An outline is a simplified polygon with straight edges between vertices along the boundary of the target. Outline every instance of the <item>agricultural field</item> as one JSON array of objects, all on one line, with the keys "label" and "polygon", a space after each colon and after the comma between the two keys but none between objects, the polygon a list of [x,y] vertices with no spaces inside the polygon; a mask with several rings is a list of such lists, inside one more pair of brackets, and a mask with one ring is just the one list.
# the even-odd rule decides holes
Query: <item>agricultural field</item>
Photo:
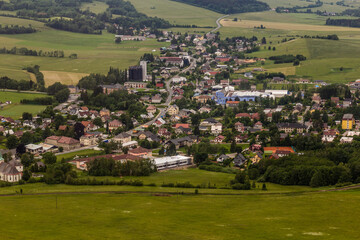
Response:
[{"label": "agricultural field", "polygon": [[0,91],[0,102],[12,101],[12,104],[1,107],[0,112],[0,116],[11,117],[15,119],[17,119],[21,117],[23,112],[27,112],[35,114],[40,112],[45,109],[46,106],[38,105],[30,105],[28,104],[24,105],[19,103],[23,99],[32,99],[46,96],[45,94],[37,93],[28,93],[16,92],[4,91]]},{"label": "agricultural field", "polygon": [[147,1],[139,0],[129,0],[135,7],[138,11],[144,13],[149,16],[155,17],[156,16],[168,20],[171,24],[188,25],[207,26],[211,26],[215,27],[217,19],[222,16],[221,14],[205,9],[181,3],[168,0],[145,0]]},{"label": "agricultural field", "polygon": [[[126,194],[66,194],[31,196],[12,196],[0,197],[0,208],[3,218],[2,237],[6,239],[63,239],[72,238],[76,233],[77,239],[164,239],[166,235],[171,235],[171,239],[239,239],[239,235],[243,239],[344,239],[351,240],[360,238],[360,234],[357,230],[360,226],[357,217],[359,213],[360,191],[348,191],[346,192],[330,192],[309,194],[275,195],[232,196],[210,195]],[[44,230],[36,230],[40,224]],[[18,226],[22,226],[22,231],[18,231]],[[86,226],[86,231],[77,231],[82,229]]]},{"label": "agricultural field", "polygon": [[[120,44],[114,44],[114,35],[104,31],[102,35],[95,35],[75,33],[51,29],[44,27],[43,23],[27,20],[5,17],[0,17],[0,25],[14,21],[13,24],[26,25],[31,24],[42,30],[32,34],[4,35],[0,35],[0,47],[12,48],[13,47],[25,47],[29,49],[48,51],[61,50],[65,51],[65,58],[38,57],[2,54],[0,56],[0,76],[7,76],[16,79],[30,79],[30,76],[21,69],[30,65],[39,65],[41,71],[45,71],[45,80],[47,85],[59,80],[66,84],[75,84],[81,77],[90,73],[107,73],[109,67],[127,68],[138,63],[139,59],[143,54],[153,52],[156,56],[160,47],[169,46],[169,43],[162,43],[155,40],[147,40],[143,42],[133,41],[124,42]],[[77,60],[66,57],[75,52],[78,56]]]}]

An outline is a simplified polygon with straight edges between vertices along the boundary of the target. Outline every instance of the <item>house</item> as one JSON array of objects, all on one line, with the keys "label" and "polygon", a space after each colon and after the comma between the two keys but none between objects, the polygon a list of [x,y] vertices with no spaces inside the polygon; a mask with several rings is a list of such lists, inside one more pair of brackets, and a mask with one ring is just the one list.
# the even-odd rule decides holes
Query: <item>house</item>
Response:
[{"label": "house", "polygon": [[217,162],[220,163],[222,163],[226,160],[230,158],[230,157],[224,154],[221,155],[217,158]]},{"label": "house", "polygon": [[167,142],[166,143],[167,146],[171,146],[169,145],[174,144],[176,147],[176,149],[180,149],[178,148],[185,146],[190,146],[195,143],[197,142],[197,137],[192,135],[193,136],[188,136],[176,139],[172,139]]},{"label": "house", "polygon": [[104,95],[105,94],[109,94],[116,91],[123,90],[125,89],[123,85],[119,84],[115,84],[111,85],[100,85],[100,87],[102,87]]},{"label": "house", "polygon": [[355,117],[354,119],[353,114],[344,114],[343,118],[342,119],[342,129],[347,130],[351,130],[355,124]]},{"label": "house", "polygon": [[215,135],[217,135],[221,133],[222,133],[222,127],[223,127],[221,123],[219,122],[211,126],[211,133]]},{"label": "house", "polygon": [[119,127],[123,127],[123,123],[116,119],[108,123],[108,127],[110,131],[112,131],[118,129]]},{"label": "house", "polygon": [[95,135],[90,134],[86,134],[80,137],[80,144],[83,146],[90,146],[97,145],[98,141],[98,137]]},{"label": "house", "polygon": [[260,152],[256,152],[255,156],[251,158],[251,162],[254,164],[258,163],[261,159],[262,160],[263,157],[261,153]]},{"label": "house", "polygon": [[22,178],[22,173],[17,170],[16,166],[10,163],[2,162],[0,164],[0,179],[1,181],[12,182],[17,182],[21,180]]},{"label": "house", "polygon": [[248,137],[246,134],[245,136],[241,135],[237,135],[235,138],[235,142],[238,143],[240,143],[245,141],[249,138]]},{"label": "house", "polygon": [[186,128],[181,126],[177,128],[176,127],[175,133],[178,134],[188,134],[188,135],[192,134],[192,129],[190,128]]},{"label": "house", "polygon": [[353,137],[341,137],[340,142],[340,143],[344,143],[342,144],[347,143],[352,143],[353,139]]},{"label": "house", "polygon": [[233,161],[235,166],[239,167],[245,164],[247,160],[241,153],[238,153],[235,157]]},{"label": "house", "polygon": [[69,137],[61,136],[51,136],[45,139],[45,141],[46,144],[54,145],[58,147],[62,147],[65,151],[74,150],[72,149],[80,148],[80,142],[77,140]]},{"label": "house", "polygon": [[152,156],[152,151],[151,149],[147,149],[142,147],[139,147],[128,151],[128,154],[139,157],[146,158],[151,158]]},{"label": "house", "polygon": [[154,103],[159,104],[157,103],[161,103],[162,99],[160,95],[158,94],[156,95],[151,98],[151,102]]},{"label": "house", "polygon": [[101,109],[99,113],[101,117],[108,116],[110,116],[110,110],[104,108],[102,109]]},{"label": "house", "polygon": [[145,140],[145,139],[151,142],[160,142],[160,141],[159,137],[154,134],[153,133],[149,131],[144,131],[146,132],[140,132],[138,135],[139,140]]},{"label": "house", "polygon": [[26,150],[26,152],[34,155],[38,155],[42,153],[43,153],[44,150],[42,146],[40,145],[33,144],[29,144],[25,146]]},{"label": "house", "polygon": [[155,106],[151,105],[147,107],[146,110],[148,113],[155,114],[157,109]]},{"label": "house", "polygon": [[224,136],[220,135],[218,136],[213,140],[212,141],[212,142],[217,144],[222,143],[223,143],[223,142],[225,138]]},{"label": "house", "polygon": [[184,63],[183,59],[179,57],[160,57],[160,60],[165,63],[166,66],[171,65],[180,66],[178,67],[183,67]]},{"label": "house", "polygon": [[306,126],[302,124],[298,123],[278,123],[277,126],[279,130],[280,131],[284,131],[286,133],[293,133],[291,132],[296,131],[298,133],[302,133],[306,130]]},{"label": "house", "polygon": [[126,88],[130,88],[139,89],[146,88],[147,83],[145,82],[125,82],[124,85]]},{"label": "house", "polygon": [[123,144],[131,141],[131,135],[130,135],[125,132],[121,133],[115,136],[113,139],[114,142]]},{"label": "house", "polygon": [[261,130],[263,128],[263,124],[259,121],[254,124],[254,128],[257,129]]},{"label": "house", "polygon": [[276,150],[274,154],[275,154],[279,157],[283,157],[288,156],[292,153],[292,151],[284,150]]},{"label": "house", "polygon": [[239,122],[236,122],[235,125],[235,130],[241,133],[243,133],[245,131],[245,127],[243,123]]},{"label": "house", "polygon": [[170,105],[167,110],[167,112],[170,116],[177,115],[179,112],[179,107],[175,105]]}]

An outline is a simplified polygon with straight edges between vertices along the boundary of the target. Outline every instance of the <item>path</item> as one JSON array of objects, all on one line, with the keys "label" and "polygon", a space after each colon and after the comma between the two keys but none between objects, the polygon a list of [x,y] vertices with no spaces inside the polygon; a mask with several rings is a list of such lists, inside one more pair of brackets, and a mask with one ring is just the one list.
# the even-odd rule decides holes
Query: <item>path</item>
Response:
[{"label": "path", "polygon": [[223,16],[217,19],[216,21],[217,27],[209,32],[210,33],[217,32],[215,31],[219,30],[222,26],[220,23],[221,20],[231,15],[226,15],[224,16]]},{"label": "path", "polygon": [[[161,196],[184,195],[194,195],[194,192],[184,192],[184,189],[179,188],[177,191],[170,192],[158,191],[92,191],[94,192],[88,191],[60,192],[55,192],[33,193],[24,193],[22,194],[16,193],[0,194],[0,197],[4,197],[20,195],[29,196],[53,195],[71,195],[94,194],[148,194],[156,196]],[[307,191],[291,192],[264,192],[266,191],[261,192],[251,193],[251,189],[248,193],[240,192],[242,193],[222,193],[208,192],[202,193],[200,188],[198,195],[207,195],[211,196],[215,195],[222,196],[241,196],[248,195],[252,196],[271,195],[295,195],[310,194],[314,194],[326,192],[343,191],[356,189],[360,189],[360,185],[356,185],[352,186],[338,188],[322,190]],[[195,192],[195,187],[194,190]]]}]

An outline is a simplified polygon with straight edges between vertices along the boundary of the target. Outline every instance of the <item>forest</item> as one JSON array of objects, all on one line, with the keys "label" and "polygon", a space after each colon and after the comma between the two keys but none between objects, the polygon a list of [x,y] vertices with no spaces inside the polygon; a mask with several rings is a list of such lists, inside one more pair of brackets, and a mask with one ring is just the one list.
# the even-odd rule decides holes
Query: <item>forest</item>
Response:
[{"label": "forest", "polygon": [[204,8],[217,12],[225,14],[233,14],[238,13],[251,12],[264,11],[269,9],[269,7],[266,3],[254,0],[221,0],[223,1],[215,0],[172,0],[179,2],[188,4]]},{"label": "forest", "polygon": [[332,19],[330,18],[326,20],[326,25],[340,26],[349,27],[360,27],[360,19]]}]

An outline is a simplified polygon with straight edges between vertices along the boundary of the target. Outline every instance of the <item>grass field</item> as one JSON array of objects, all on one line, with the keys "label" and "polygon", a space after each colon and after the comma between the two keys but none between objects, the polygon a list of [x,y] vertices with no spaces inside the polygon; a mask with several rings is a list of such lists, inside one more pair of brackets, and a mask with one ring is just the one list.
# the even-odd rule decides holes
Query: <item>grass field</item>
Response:
[{"label": "grass field", "polygon": [[75,234],[77,239],[240,239],[301,239],[342,239],[351,240],[360,238],[360,234],[357,230],[360,226],[358,222],[360,191],[350,191],[301,195],[267,195],[245,196],[204,196],[200,195],[184,196],[155,196],[151,194],[100,194],[25,196],[0,197],[0,210],[2,214],[2,238],[7,239],[66,239],[73,238]]},{"label": "grass field", "polygon": [[92,12],[96,14],[99,14],[105,12],[108,7],[108,5],[106,3],[98,1],[92,1],[94,2],[84,3],[82,4],[81,9],[83,11],[90,10],[88,11]]},{"label": "grass field", "polygon": [[[138,63],[140,57],[145,53],[149,53],[155,50],[154,55],[158,54],[158,48],[165,46],[169,46],[169,43],[160,43],[155,40],[147,40],[143,42],[130,41],[119,44],[114,44],[114,35],[105,32],[101,35],[95,35],[74,33],[63,31],[55,30],[44,27],[43,31],[31,34],[7,35],[0,35],[0,47],[5,47],[10,48],[15,47],[26,47],[31,49],[47,51],[60,50],[64,50],[66,57],[75,52],[79,59],[38,57],[0,54],[0,76],[8,76],[17,79],[29,79],[29,75],[23,72],[22,68],[27,66],[36,64],[41,66],[41,71],[45,71],[45,79],[48,85],[60,79],[61,82],[74,84],[80,77],[90,73],[107,73],[110,66],[114,67],[125,68]],[[0,24],[13,21],[27,25],[29,21],[15,18],[0,17]],[[37,23],[39,28],[44,24],[34,21],[30,21],[33,24]]]},{"label": "grass field", "polygon": [[0,109],[0,116],[11,117],[15,119],[17,119],[22,116],[22,113],[25,112],[36,114],[40,112],[45,109],[46,106],[36,105],[24,105],[19,103],[23,99],[32,99],[46,96],[45,94],[35,93],[10,92],[4,91],[0,91],[0,102],[12,101],[11,102],[13,103],[4,107]]},{"label": "grass field", "polygon": [[138,11],[146,14],[149,16],[155,16],[166,19],[172,24],[187,25],[210,26],[216,26],[216,20],[222,15],[203,8],[195,7],[190,5],[172,1],[168,0],[129,0],[135,7]]},{"label": "grass field", "polygon": [[88,150],[83,150],[75,152],[67,153],[59,155],[57,155],[57,160],[59,161],[64,158],[65,159],[70,159],[71,157],[71,159],[77,156],[84,156],[96,154],[101,153],[101,151],[91,150],[93,149],[86,149]]}]

